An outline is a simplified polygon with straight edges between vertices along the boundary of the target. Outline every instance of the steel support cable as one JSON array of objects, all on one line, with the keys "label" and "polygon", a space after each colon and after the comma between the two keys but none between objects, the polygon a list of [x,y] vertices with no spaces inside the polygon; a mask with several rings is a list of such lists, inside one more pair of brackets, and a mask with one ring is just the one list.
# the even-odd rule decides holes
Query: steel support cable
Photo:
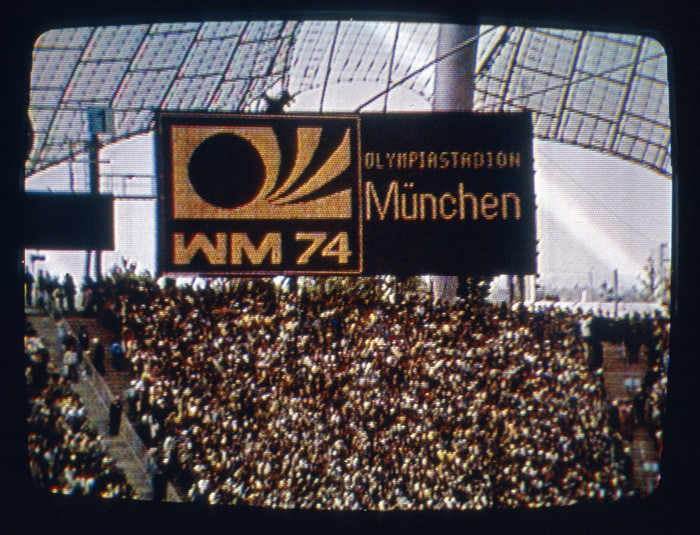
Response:
[{"label": "steel support cable", "polygon": [[386,113],[388,104],[388,96],[391,84],[392,76],[392,72],[394,67],[395,55],[401,24],[402,23],[398,22],[395,30],[394,39],[391,55],[387,79],[387,88],[384,97],[383,111]]},{"label": "steel support cable", "polygon": [[466,40],[444,54],[430,61],[421,67],[408,74],[396,82],[390,85],[387,89],[383,90],[356,108],[354,112],[358,113],[364,108],[382,96],[428,68],[434,65],[448,57],[458,52],[464,48],[474,43],[480,38],[495,30],[498,26],[494,26],[480,34]]},{"label": "steel support cable", "polygon": [[327,68],[324,79],[323,87],[321,96],[319,109],[321,113],[323,110],[324,102],[328,84],[333,60],[333,56],[335,52],[335,48],[337,39],[339,33],[341,21],[336,22],[336,26],[327,64]]},{"label": "steel support cable", "polygon": [[624,65],[612,68],[595,74],[583,75],[574,81],[549,86],[542,89],[533,91],[529,93],[514,96],[504,100],[502,104],[512,104],[514,100],[522,99],[526,99],[536,95],[545,93],[554,90],[564,88],[570,85],[578,84],[592,79],[604,77],[606,75],[637,66],[643,63],[665,57],[665,52],[663,52],[643,59],[636,63],[628,63]]}]

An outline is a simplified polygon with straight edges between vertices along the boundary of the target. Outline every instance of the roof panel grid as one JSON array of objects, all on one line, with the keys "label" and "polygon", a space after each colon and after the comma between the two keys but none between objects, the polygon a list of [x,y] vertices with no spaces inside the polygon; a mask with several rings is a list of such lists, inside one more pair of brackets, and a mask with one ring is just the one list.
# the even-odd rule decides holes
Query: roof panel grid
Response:
[{"label": "roof panel grid", "polygon": [[265,24],[263,39],[269,40],[271,39],[275,39],[281,36],[283,30],[285,25],[284,21],[270,21]]},{"label": "roof panel grid", "polygon": [[246,25],[246,22],[238,21],[236,22],[207,22],[203,24],[199,34],[199,39],[217,39],[233,37],[240,37],[241,34]]},{"label": "roof panel grid", "polygon": [[630,154],[633,146],[636,140],[632,137],[623,133],[617,138],[614,150],[621,154]]},{"label": "roof panel grid", "polygon": [[624,84],[628,83],[632,71],[634,66],[638,48],[638,42],[635,46],[621,45],[617,41],[597,36],[590,36],[583,45],[577,70],[580,73],[591,76],[604,76],[608,79]]},{"label": "roof panel grid", "polygon": [[227,67],[239,38],[231,37],[230,38],[199,41],[194,44],[183,65],[182,74],[186,76],[202,75],[206,75],[223,72]]},{"label": "roof panel grid", "polygon": [[388,56],[387,51],[391,50],[394,24],[386,23],[372,23],[364,32],[362,26],[355,24],[350,23],[341,25],[331,68],[334,73],[333,77],[336,83],[369,80],[373,81],[378,80],[381,73],[369,74],[375,63],[378,55]]},{"label": "roof panel grid", "polygon": [[[45,88],[47,89],[33,90],[30,95],[30,117],[38,110],[51,110],[53,116],[53,112],[60,104],[61,100],[63,97],[63,92],[60,88],[56,89]],[[48,121],[45,126],[48,128]]]},{"label": "roof panel grid", "polygon": [[[352,77],[359,70],[362,59],[363,52],[370,54],[372,53],[371,49],[367,49],[369,37],[371,33],[374,29],[374,25],[368,26],[366,31],[358,34],[359,27],[350,23],[341,23],[338,30],[338,35],[334,45],[333,55],[331,61],[330,67],[333,81],[337,83]],[[357,45],[361,51],[359,55],[355,51]],[[361,42],[358,43],[358,37]],[[357,79],[361,79],[360,75]]]},{"label": "roof panel grid", "polygon": [[559,98],[562,92],[563,79],[561,77],[544,73],[521,68],[516,68],[510,81],[510,92],[514,95],[518,95],[517,99],[512,100],[518,103],[533,107],[541,111],[555,112],[561,98]]},{"label": "roof panel grid", "polygon": [[39,108],[32,110],[31,118],[32,120],[32,131],[35,138],[42,136],[46,137],[51,121],[55,114],[55,110],[47,107],[48,108]]},{"label": "roof panel grid", "polygon": [[665,87],[638,79],[632,83],[630,91],[630,100],[626,108],[629,113],[644,117],[654,117],[655,121],[665,126],[670,125],[669,108],[669,98],[667,89]]},{"label": "roof panel grid", "polygon": [[[46,144],[50,146],[62,147],[63,141],[75,141],[79,139],[81,133],[87,131],[87,127],[86,120],[83,113],[79,110],[73,109],[62,109],[56,115],[56,121],[61,128],[53,129],[47,133],[46,140]],[[64,151],[67,155],[67,144]]]},{"label": "roof panel grid", "polygon": [[68,146],[45,145],[41,152],[41,158],[43,159],[55,161],[63,160],[70,156],[67,147]]},{"label": "roof panel grid", "polygon": [[402,23],[399,28],[396,43],[396,54],[394,62],[394,70],[391,77],[404,76],[410,72],[429,63],[436,56],[438,32],[439,26],[434,24]]},{"label": "roof panel grid", "polygon": [[532,119],[533,121],[533,131],[535,135],[540,138],[544,138],[551,137],[549,130],[552,124],[551,118],[545,114],[541,113],[533,113]]},{"label": "roof panel grid", "polygon": [[386,79],[389,74],[389,63],[391,60],[391,52],[397,39],[398,24],[394,23],[377,23],[375,30],[372,34],[368,36],[367,44],[370,49],[370,53],[365,65],[361,72],[361,79],[373,81]]},{"label": "roof panel grid", "polygon": [[229,82],[225,82],[221,84],[210,104],[211,111],[236,111],[238,110],[249,84],[244,80],[234,80]]},{"label": "roof panel grid", "polygon": [[337,23],[325,21],[313,21],[303,26],[292,54],[292,69],[297,75],[291,77],[290,85],[294,93],[314,88],[322,84],[326,73],[334,39],[335,29]]},{"label": "roof panel grid", "polygon": [[251,76],[255,67],[257,55],[257,43],[247,43],[241,43],[237,46],[231,62],[225,74],[225,80],[242,79],[247,78]]},{"label": "roof panel grid", "polygon": [[[544,93],[538,93],[529,97],[527,106],[539,110],[539,112],[553,118],[557,117],[559,113],[559,106],[561,101],[564,97],[564,88],[560,88],[555,90]],[[556,121],[552,121],[551,125],[552,129],[556,128]],[[552,130],[552,134],[554,135],[554,130]]]},{"label": "roof panel grid", "polygon": [[280,44],[275,56],[272,61],[271,69],[269,74],[276,78],[283,75],[287,72],[288,68],[289,52],[289,47]]},{"label": "roof panel grid", "polygon": [[220,80],[220,75],[196,78],[186,78],[177,80],[174,84],[163,104],[164,109],[180,110],[184,109],[199,110],[206,110],[209,102]]},{"label": "roof panel grid", "polygon": [[623,45],[635,46],[638,44],[640,37],[636,35],[626,34],[621,34],[602,32],[590,31],[589,34],[593,39],[598,38],[614,44]]},{"label": "roof panel grid", "polygon": [[575,41],[579,39],[581,31],[577,30],[572,30],[548,28],[532,28],[528,30],[534,34],[538,34],[543,36],[547,38],[553,38],[559,41],[566,40],[571,41]]},{"label": "roof panel grid", "polygon": [[262,21],[252,21],[246,25],[246,26],[241,39],[244,42],[256,42],[261,40],[265,38],[266,28],[266,22]]},{"label": "roof panel grid", "polygon": [[130,60],[136,52],[148,29],[148,25],[136,25],[134,26],[113,26],[97,28],[85,51],[84,58],[88,61],[123,60]]},{"label": "roof panel grid", "polygon": [[126,137],[136,132],[144,132],[152,128],[154,115],[151,110],[137,110],[139,111],[119,112],[115,112],[115,137],[120,138]]},{"label": "roof panel grid", "polygon": [[611,149],[611,137],[614,127],[614,123],[598,120],[593,123],[590,132],[591,136],[589,140],[590,145],[596,148],[602,149],[607,151]]},{"label": "roof panel grid", "polygon": [[643,158],[646,152],[647,143],[638,141],[633,144],[629,156],[634,159],[638,161],[643,161]]},{"label": "roof panel grid", "polygon": [[166,91],[172,82],[177,72],[174,68],[169,70],[158,70],[138,72],[132,72],[128,74],[121,89],[115,97],[113,104],[113,108],[124,110],[137,110],[143,108],[152,110],[157,108],[163,99]]},{"label": "roof panel grid", "polygon": [[39,49],[34,51],[33,58],[33,63],[31,75],[31,84],[32,88],[39,87],[65,87],[70,80],[76,65],[80,59],[82,52],[79,50],[62,50],[58,51],[44,50]]},{"label": "roof panel grid", "polygon": [[585,147],[591,147],[591,141],[596,122],[595,118],[571,111],[567,113],[566,120],[560,134],[560,140],[571,143],[577,143]]},{"label": "roof panel grid", "polygon": [[197,22],[193,23],[164,23],[154,24],[151,29],[152,34],[164,34],[171,35],[183,32],[187,33],[196,32],[200,27],[202,23]]},{"label": "roof panel grid", "polygon": [[259,107],[262,101],[261,97],[264,94],[275,85],[276,80],[266,77],[266,78],[253,79],[244,94],[243,99],[238,108],[243,111],[265,111]]},{"label": "roof panel grid", "polygon": [[661,44],[656,40],[645,38],[642,47],[639,64],[637,69],[640,75],[643,75],[660,83],[668,79],[668,69],[666,52]]},{"label": "roof panel grid", "polygon": [[[35,133],[32,155],[27,164],[28,173],[54,163],[46,157],[69,152],[60,148],[70,140],[86,140],[84,121],[66,113],[77,107],[80,114],[96,103],[110,104],[115,113],[115,138],[152,128],[154,110],[160,108],[177,109],[256,110],[265,108],[260,98],[265,91],[287,89],[292,93],[349,82],[395,83],[405,77],[401,87],[432,100],[439,26],[413,23],[311,21],[306,23],[273,21],[269,22],[223,22],[99,28],[84,28],[47,32],[37,41],[31,78],[30,116]],[[632,160],[639,159],[665,173],[670,173],[667,62],[662,45],[650,38],[591,32],[495,27],[478,52],[479,69],[474,98],[475,110],[532,110],[536,135],[614,152]],[[51,147],[44,147],[43,131],[50,133]]]},{"label": "roof panel grid", "polygon": [[276,41],[262,41],[257,43],[251,74],[254,77],[262,77],[270,74],[272,70],[272,66],[278,50],[280,46],[280,43]]},{"label": "roof panel grid", "polygon": [[652,123],[639,117],[627,115],[623,119],[620,125],[620,131],[624,134],[641,141],[648,141],[663,146],[665,139],[656,126]]},{"label": "roof panel grid", "polygon": [[[665,53],[656,41],[638,36],[587,32],[569,35],[564,42],[556,32],[511,28],[497,45],[490,41],[490,48],[482,52],[483,69],[477,77],[475,96],[475,110],[527,109],[537,113],[536,135],[616,153],[623,157],[646,164],[666,174],[670,173],[670,161],[659,153],[669,153],[668,88]],[[642,129],[636,126],[633,134],[640,142],[656,144],[660,150],[638,148],[634,141],[628,149],[622,150],[621,135],[630,133],[633,117],[637,115],[646,119],[646,127]],[[639,158],[649,158],[653,152],[653,161]],[[546,128],[542,121],[550,123]]]},{"label": "roof panel grid", "polygon": [[46,32],[39,37],[35,45],[35,50],[43,48],[72,49],[82,51],[91,35],[93,29],[89,27],[83,27],[81,28],[72,28],[52,30]]},{"label": "roof panel grid", "polygon": [[662,161],[663,157],[663,152],[661,147],[652,144],[648,144],[645,152],[644,159],[649,161],[656,162]]},{"label": "roof panel grid", "polygon": [[[236,109],[261,97],[255,91],[279,84],[288,68],[288,52],[299,24],[295,22],[239,22],[144,25],[70,29],[47,32],[37,41],[32,71],[29,115],[34,133],[34,144],[25,170],[30,173],[57,162],[54,158],[65,158],[69,151],[63,145],[78,140],[84,143],[89,138],[84,116],[88,108],[98,106],[112,109],[114,130],[100,135],[103,143],[153,128],[153,114],[158,109],[207,109],[214,94],[219,97],[211,104],[221,109]],[[241,63],[232,66],[232,59],[240,37],[246,27],[249,49],[243,51]],[[240,84],[219,87],[226,72],[232,77],[243,77]],[[258,76],[267,79],[263,84],[253,84],[251,78]]]},{"label": "roof panel grid", "polygon": [[96,63],[81,63],[77,68],[65,93],[66,102],[76,103],[98,101],[109,103],[112,95],[121,81],[128,66],[126,61],[120,62]]},{"label": "roof panel grid", "polygon": [[179,68],[196,33],[195,30],[181,33],[169,34],[152,33],[146,37],[144,44],[140,47],[133,64],[133,69],[137,70],[146,69],[156,69]]},{"label": "roof panel grid", "polygon": [[569,69],[572,54],[576,46],[576,42],[571,40],[555,39],[533,31],[524,42],[523,52],[519,58],[519,64],[524,67],[540,72],[556,76],[565,77]]},{"label": "roof panel grid", "polygon": [[[634,147],[633,152],[633,157],[637,158],[641,161],[649,160],[650,161],[659,160],[665,164],[666,160],[664,157],[664,151],[659,147],[653,144],[644,142],[637,142]],[[641,157],[637,155],[641,153]]]},{"label": "roof panel grid", "polygon": [[[375,82],[385,83],[398,80],[424,66],[435,58],[438,25],[406,23],[343,21],[339,23],[326,21],[304,24],[293,53],[290,87],[296,92],[322,87],[358,82]],[[434,66],[404,81],[403,87],[424,95],[432,93],[431,77],[434,73]]]},{"label": "roof panel grid", "polygon": [[625,91],[625,87],[616,84],[612,84],[598,78],[589,78],[589,79],[577,82],[575,88],[571,93],[568,105],[572,110],[585,111],[589,114],[612,119],[618,115],[624,99]]},{"label": "roof panel grid", "polygon": [[281,32],[281,37],[286,38],[294,38],[296,35],[299,27],[299,23],[294,21],[285,21],[283,28]]}]

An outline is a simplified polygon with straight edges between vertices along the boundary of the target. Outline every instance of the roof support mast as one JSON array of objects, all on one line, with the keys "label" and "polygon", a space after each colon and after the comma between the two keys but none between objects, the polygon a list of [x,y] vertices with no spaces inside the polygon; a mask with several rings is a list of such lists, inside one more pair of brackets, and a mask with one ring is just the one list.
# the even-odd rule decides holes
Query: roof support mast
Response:
[{"label": "roof support mast", "polygon": [[[475,84],[475,73],[478,27],[449,24],[440,24],[437,43],[436,57],[440,57],[466,41],[473,40],[471,45],[463,47],[458,51],[444,58],[436,63],[434,95],[432,107],[434,111],[471,111],[473,104],[473,96]],[[458,285],[458,278],[453,276],[431,276],[431,285],[434,297],[451,299],[456,296]]]}]

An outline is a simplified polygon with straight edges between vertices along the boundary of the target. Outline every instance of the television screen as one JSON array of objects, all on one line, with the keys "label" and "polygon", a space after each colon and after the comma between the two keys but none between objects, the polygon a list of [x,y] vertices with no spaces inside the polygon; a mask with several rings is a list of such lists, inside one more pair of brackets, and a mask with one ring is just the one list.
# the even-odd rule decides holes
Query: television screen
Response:
[{"label": "television screen", "polygon": [[35,35],[26,82],[27,147],[22,176],[25,224],[20,258],[24,306],[23,395],[27,478],[33,495],[50,504],[81,503],[178,511],[199,507],[221,514],[301,515],[391,512],[402,524],[415,513],[640,508],[653,499],[662,474],[668,384],[678,255],[675,231],[671,56],[661,35],[639,29],[611,30],[577,24],[520,24],[505,18],[467,24],[433,18],[265,16],[176,20],[161,16],[138,22],[56,25]]}]

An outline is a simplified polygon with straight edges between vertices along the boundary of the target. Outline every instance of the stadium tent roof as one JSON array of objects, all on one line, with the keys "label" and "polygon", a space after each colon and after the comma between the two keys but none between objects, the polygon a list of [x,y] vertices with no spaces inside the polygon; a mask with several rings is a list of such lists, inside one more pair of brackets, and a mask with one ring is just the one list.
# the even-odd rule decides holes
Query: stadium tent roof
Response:
[{"label": "stadium tent roof", "polygon": [[94,108],[111,110],[112,127],[101,139],[105,143],[153,129],[156,110],[239,111],[256,111],[262,95],[279,85],[287,70],[289,49],[300,23],[270,21],[266,22],[244,22],[138,25],[53,30],[42,35],[35,45],[31,78],[29,113],[34,139],[25,171],[30,174],[84,151],[89,138],[87,110]]},{"label": "stadium tent roof", "polygon": [[[435,24],[346,21],[271,22],[164,24],[53,30],[41,36],[35,45],[29,111],[34,137],[26,168],[27,175],[83,152],[89,137],[86,109],[99,108],[111,110],[113,127],[101,138],[106,143],[153,129],[153,117],[156,110],[197,111],[264,111],[263,95],[277,95],[287,89],[292,95],[318,91],[317,111],[324,110],[324,97],[328,87],[363,82],[366,91],[408,91],[429,102],[433,97],[438,28]],[[667,176],[671,175],[669,101],[666,56],[661,44],[648,37],[591,32],[497,27],[480,27],[474,105],[477,111],[532,110],[536,136],[607,152],[643,164]],[[360,96],[365,100],[374,97],[374,93]]]},{"label": "stadium tent roof", "polygon": [[540,138],[561,141],[614,154],[648,166],[667,175],[671,175],[669,98],[666,52],[658,42],[648,37],[592,32],[513,28],[507,28],[486,37],[477,71],[476,109],[487,111],[526,109],[533,111],[535,135]]}]

